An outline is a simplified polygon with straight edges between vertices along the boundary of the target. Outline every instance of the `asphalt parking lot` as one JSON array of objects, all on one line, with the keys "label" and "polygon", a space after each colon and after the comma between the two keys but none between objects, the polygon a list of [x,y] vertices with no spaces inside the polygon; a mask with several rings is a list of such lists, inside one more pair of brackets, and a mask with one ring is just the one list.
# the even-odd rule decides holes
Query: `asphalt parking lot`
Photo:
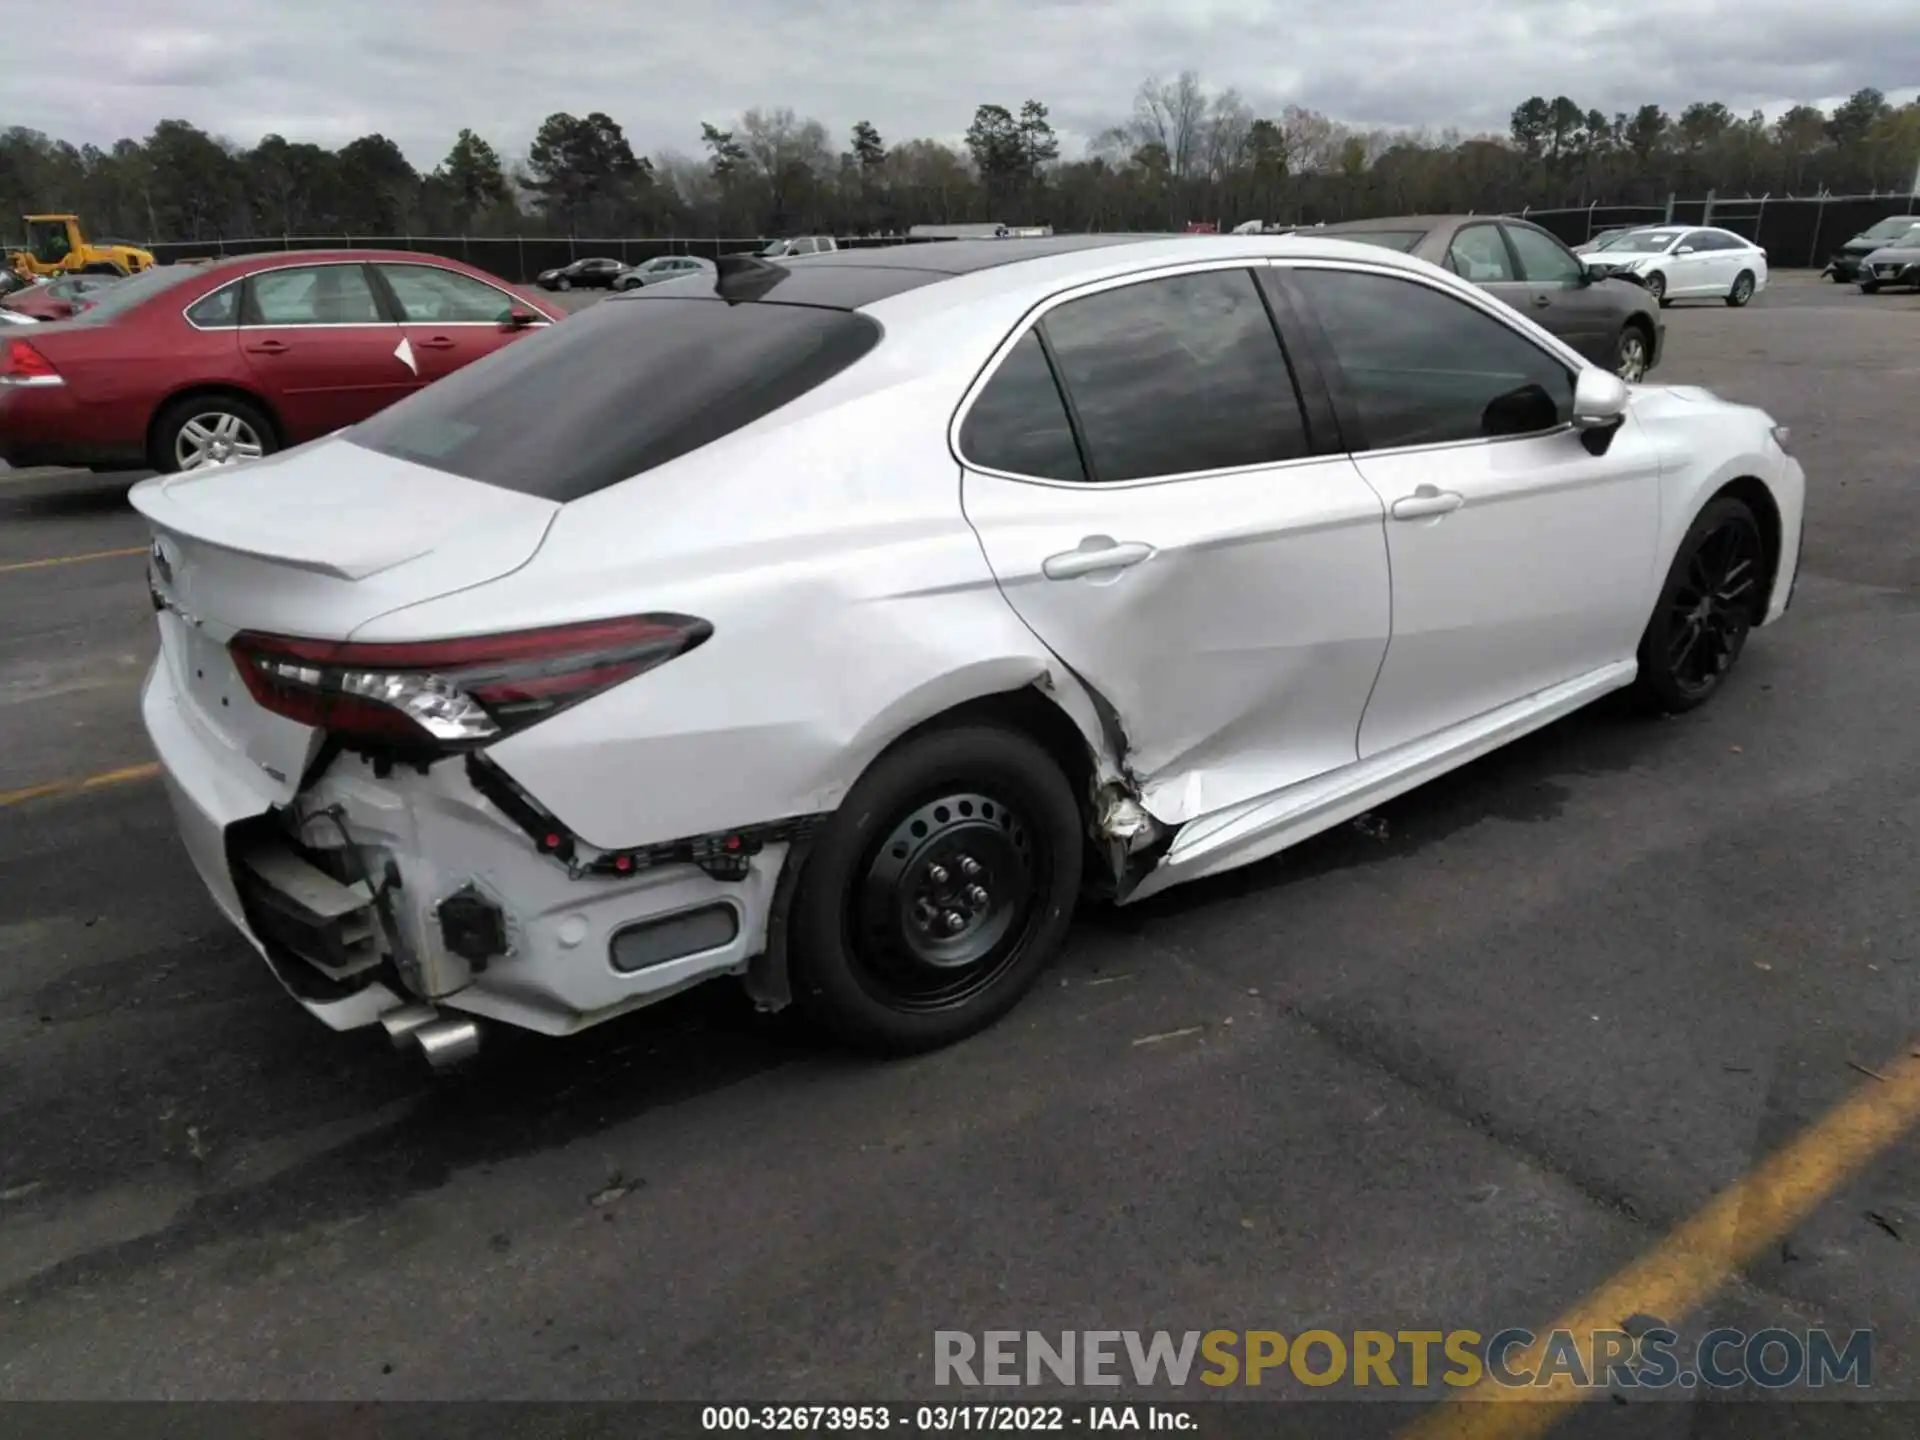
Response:
[{"label": "asphalt parking lot", "polygon": [[[1677,305],[1656,383],[1702,383],[1789,423],[1811,489],[1803,575],[1790,616],[1755,638],[1727,692],[1695,716],[1651,723],[1606,705],[1557,725],[1273,862],[1080,923],[1065,960],[1013,1019],[955,1051],[883,1066],[823,1053],[715,989],[567,1042],[511,1045],[469,1075],[433,1081],[374,1033],[337,1037],[306,1017],[220,919],[176,843],[135,709],[153,643],[137,524],[119,479],[0,472],[0,1268],[0,1396],[23,1398],[676,1398],[832,1401],[929,1396],[935,1329],[1498,1330],[1615,1308],[1709,1326],[1874,1328],[1874,1396],[1920,1401],[1920,1153],[1910,1137],[1866,1147],[1822,1125],[1851,1096],[1893,1134],[1920,1028],[1920,478],[1920,300],[1784,277],[1750,309]],[[1636,1402],[1632,1435],[1914,1434],[1914,1412],[1703,1415],[1699,1406]],[[1665,1237],[1799,1136],[1808,1215],[1777,1215],[1778,1174],[1740,1192],[1717,1266],[1673,1260]],[[1254,1397],[1368,1396],[1274,1377]],[[1560,1433],[1596,1433],[1617,1406],[1576,1414]]]}]

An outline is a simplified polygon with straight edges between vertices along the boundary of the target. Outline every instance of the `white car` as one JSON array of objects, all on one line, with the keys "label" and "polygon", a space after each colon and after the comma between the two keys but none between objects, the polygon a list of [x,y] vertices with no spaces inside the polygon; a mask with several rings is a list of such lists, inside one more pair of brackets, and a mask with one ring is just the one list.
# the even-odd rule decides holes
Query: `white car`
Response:
[{"label": "white car", "polygon": [[1766,288],[1769,270],[1766,249],[1731,231],[1711,227],[1657,226],[1624,231],[1602,239],[1595,249],[1582,256],[1589,272],[1597,276],[1615,275],[1636,278],[1664,305],[1678,299],[1719,299],[1731,307],[1741,307]]},{"label": "white car", "polygon": [[257,462],[142,482],[132,499],[154,528],[151,580],[163,643],[142,702],[187,849],[217,903],[309,1011],[338,1029],[377,1024],[436,1059],[467,1055],[492,1023],[563,1035],[725,974],[766,1008],[797,1002],[845,1038],[891,1052],[949,1043],[1007,1011],[1060,945],[1083,890],[1127,902],[1268,856],[1625,686],[1672,712],[1714,695],[1750,633],[1787,609],[1801,541],[1804,475],[1769,416],[1695,388],[1627,387],[1494,297],[1428,263],[1376,247],[1314,238],[1080,236],[857,251],[791,265],[730,256],[711,287],[689,279],[620,295],[440,381],[351,430]]},{"label": "white car", "polygon": [[716,271],[713,262],[694,256],[658,256],[642,262],[625,270],[613,279],[612,288],[617,291],[625,291],[668,280],[684,278],[699,273],[712,277]]}]

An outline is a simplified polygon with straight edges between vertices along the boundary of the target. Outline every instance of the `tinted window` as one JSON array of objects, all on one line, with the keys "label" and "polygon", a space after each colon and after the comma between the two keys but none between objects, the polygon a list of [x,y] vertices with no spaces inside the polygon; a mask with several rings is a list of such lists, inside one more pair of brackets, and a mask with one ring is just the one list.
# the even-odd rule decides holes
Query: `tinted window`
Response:
[{"label": "tinted window", "polygon": [[387,409],[349,433],[355,444],[471,479],[563,502],[607,487],[710,443],[774,411],[845,369],[878,344],[882,331],[863,315],[808,307],[686,299],[620,299],[583,311],[566,322],[527,336]]},{"label": "tinted window", "polygon": [[1358,416],[1367,450],[1495,437],[1555,428],[1570,419],[1574,382],[1572,372],[1530,341],[1463,301],[1411,281],[1344,271],[1299,269],[1292,272],[1292,285],[1305,296],[1331,347],[1349,401]]},{"label": "tinted window", "polygon": [[234,282],[208,295],[193,305],[186,313],[190,323],[205,329],[232,327],[238,323],[239,304],[243,287],[242,282]]},{"label": "tinted window", "polygon": [[1261,464],[1299,457],[1308,452],[1304,421],[1287,364],[1252,274],[1243,269],[1196,273],[1126,286],[1063,304],[1046,315],[1043,327],[1078,418],[1093,479],[1115,481]]},{"label": "tinted window", "polygon": [[1005,472],[1048,479],[1079,481],[1086,478],[1069,419],[1052,371],[1036,333],[1030,330],[1010,351],[971,407],[961,428],[959,444],[964,457],[976,465]]},{"label": "tinted window", "polygon": [[434,266],[385,262],[377,267],[392,289],[406,321],[418,323],[501,323],[515,307],[515,302],[503,292],[471,276]]},{"label": "tinted window", "polygon": [[1529,282],[1546,284],[1579,282],[1583,274],[1582,264],[1559,241],[1544,232],[1527,226],[1511,225],[1505,228],[1519,259],[1523,274]]},{"label": "tinted window", "polygon": [[282,326],[379,323],[385,320],[364,267],[354,264],[291,267],[256,273],[249,278],[245,323],[258,326]]},{"label": "tinted window", "polygon": [[1393,231],[1385,230],[1376,230],[1345,232],[1330,230],[1324,233],[1330,238],[1379,246],[1409,254],[1427,232],[1418,230]]},{"label": "tinted window", "polygon": [[1462,228],[1451,242],[1448,253],[1449,266],[1464,278],[1479,284],[1514,281],[1518,278],[1513,271],[1511,259],[1497,227],[1491,224],[1479,224]]}]

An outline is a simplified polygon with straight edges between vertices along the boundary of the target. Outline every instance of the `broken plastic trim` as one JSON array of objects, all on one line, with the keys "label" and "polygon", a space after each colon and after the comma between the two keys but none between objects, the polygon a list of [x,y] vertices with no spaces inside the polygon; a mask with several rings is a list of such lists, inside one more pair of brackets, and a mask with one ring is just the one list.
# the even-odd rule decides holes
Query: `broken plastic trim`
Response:
[{"label": "broken plastic trim", "polygon": [[476,751],[467,757],[468,776],[475,789],[531,837],[537,848],[563,864],[573,879],[627,876],[668,865],[695,865],[717,880],[742,881],[751,873],[752,860],[769,844],[800,842],[810,837],[827,816],[823,814],[806,815],[642,846],[603,850],[584,863],[578,859],[580,840],[557,818],[512,781],[498,766]]}]

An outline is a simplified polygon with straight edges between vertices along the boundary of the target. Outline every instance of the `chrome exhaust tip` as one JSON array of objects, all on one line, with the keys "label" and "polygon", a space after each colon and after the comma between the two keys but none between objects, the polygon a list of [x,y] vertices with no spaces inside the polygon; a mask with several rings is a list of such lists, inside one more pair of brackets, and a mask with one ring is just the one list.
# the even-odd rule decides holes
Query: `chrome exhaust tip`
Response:
[{"label": "chrome exhaust tip", "polygon": [[439,1013],[431,1007],[417,1004],[401,1006],[379,1016],[382,1025],[396,1049],[404,1049],[417,1030],[439,1018]]},{"label": "chrome exhaust tip", "polygon": [[480,1049],[482,1034],[480,1023],[470,1018],[438,1018],[412,1028],[408,1033],[417,1044],[421,1054],[435,1070],[451,1068],[473,1058]]}]

